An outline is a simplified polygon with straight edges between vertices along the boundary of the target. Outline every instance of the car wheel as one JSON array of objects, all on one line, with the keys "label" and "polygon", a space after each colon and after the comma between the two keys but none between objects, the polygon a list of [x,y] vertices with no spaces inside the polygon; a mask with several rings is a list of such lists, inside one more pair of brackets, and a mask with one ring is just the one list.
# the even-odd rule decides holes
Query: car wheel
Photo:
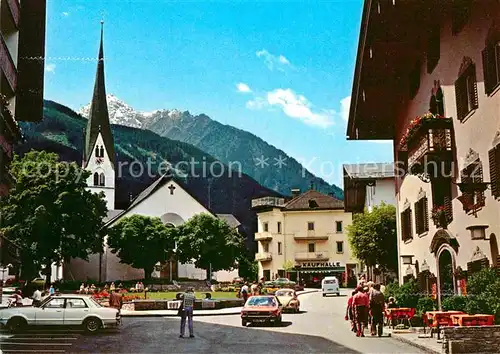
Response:
[{"label": "car wheel", "polygon": [[246,327],[247,323],[245,320],[242,320],[242,326],[245,327]]},{"label": "car wheel", "polygon": [[98,332],[102,325],[102,323],[98,318],[94,317],[89,317],[91,318],[88,318],[84,321],[83,326],[85,331],[90,334]]},{"label": "car wheel", "polygon": [[282,318],[281,316],[274,322],[274,326],[276,327],[280,327],[282,324]]},{"label": "car wheel", "polygon": [[340,292],[337,292],[336,295],[339,296],[340,296]]},{"label": "car wheel", "polygon": [[27,325],[27,323],[25,319],[21,317],[12,317],[7,323],[7,328],[10,332],[14,333],[18,333],[22,331]]},{"label": "car wheel", "polygon": [[326,294],[323,294],[323,297],[326,297]]}]

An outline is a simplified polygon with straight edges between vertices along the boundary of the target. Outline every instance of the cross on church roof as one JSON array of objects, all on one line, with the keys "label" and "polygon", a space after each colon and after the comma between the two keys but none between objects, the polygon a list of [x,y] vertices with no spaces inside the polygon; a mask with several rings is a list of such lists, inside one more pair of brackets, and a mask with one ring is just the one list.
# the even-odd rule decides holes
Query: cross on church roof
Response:
[{"label": "cross on church roof", "polygon": [[170,190],[170,194],[173,195],[174,191],[176,188],[172,183],[168,188]]}]

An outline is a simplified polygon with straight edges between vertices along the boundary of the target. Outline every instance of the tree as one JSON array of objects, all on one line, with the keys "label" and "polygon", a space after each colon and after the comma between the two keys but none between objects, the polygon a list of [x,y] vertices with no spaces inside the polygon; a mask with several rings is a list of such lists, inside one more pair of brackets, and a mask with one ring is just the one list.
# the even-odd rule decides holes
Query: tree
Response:
[{"label": "tree", "polygon": [[236,266],[236,262],[241,256],[244,251],[243,239],[236,229],[230,226],[224,221],[207,214],[199,214],[194,216],[185,223],[181,225],[177,228],[177,259],[183,263],[194,263],[196,267],[207,270],[207,279],[211,276],[210,271],[229,270]]},{"label": "tree", "polygon": [[294,262],[290,260],[288,260],[283,263],[282,267],[285,271],[286,273],[286,277],[289,278],[289,274],[291,270],[292,271],[295,266]]},{"label": "tree", "polygon": [[242,252],[242,255],[238,259],[238,275],[243,278],[247,280],[257,280],[258,276],[258,263],[255,259],[255,254],[248,252]]},{"label": "tree", "polygon": [[379,206],[375,206],[372,211],[354,215],[352,225],[348,225],[348,236],[350,245],[354,255],[358,259],[362,261],[368,266],[373,266],[378,265],[383,269],[397,271],[398,267],[397,248],[396,215],[396,208],[392,205],[383,203]]},{"label": "tree", "polygon": [[51,275],[51,267],[53,263],[59,264],[72,258],[88,259],[88,255],[102,251],[103,236],[100,232],[107,209],[103,194],[99,195],[86,190],[86,181],[90,174],[74,163],[60,162],[57,154],[40,151],[30,151],[22,157],[14,156],[10,171],[15,181],[9,194],[1,204],[2,226],[6,236],[19,247],[22,275],[26,280],[35,275],[41,267],[45,267],[46,282],[49,286]]},{"label": "tree", "polygon": [[113,253],[116,253],[122,263],[128,264],[136,268],[144,270],[146,280],[149,280],[157,262],[164,262],[170,259],[173,253],[175,246],[175,228],[170,228],[163,224],[160,218],[137,215],[132,215],[121,220],[114,226],[108,229],[108,237],[107,242]]}]

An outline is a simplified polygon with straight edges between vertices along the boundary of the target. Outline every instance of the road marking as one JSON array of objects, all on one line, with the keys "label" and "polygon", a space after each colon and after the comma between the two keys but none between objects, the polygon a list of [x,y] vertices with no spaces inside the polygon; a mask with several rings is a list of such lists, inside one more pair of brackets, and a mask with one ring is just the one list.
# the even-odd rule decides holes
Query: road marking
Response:
[{"label": "road marking", "polygon": [[46,345],[55,346],[72,346],[72,343],[25,343],[7,342],[0,342],[0,345],[21,345],[40,346],[48,346]]}]

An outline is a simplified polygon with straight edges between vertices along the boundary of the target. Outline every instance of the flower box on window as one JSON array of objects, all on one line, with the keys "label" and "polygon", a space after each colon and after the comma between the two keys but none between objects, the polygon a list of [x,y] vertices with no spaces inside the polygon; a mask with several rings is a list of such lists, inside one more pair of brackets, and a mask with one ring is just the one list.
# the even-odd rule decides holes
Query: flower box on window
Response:
[{"label": "flower box on window", "polygon": [[453,148],[452,119],[430,113],[427,113],[422,116],[415,118],[409,125],[405,133],[400,141],[401,148],[406,149],[408,158],[408,173],[413,174],[426,174],[436,178],[440,177],[451,172],[451,167],[453,159]]},{"label": "flower box on window", "polygon": [[451,220],[449,220],[449,219],[446,212],[446,208],[443,206],[437,206],[432,209],[432,218],[434,223],[436,227],[441,228],[447,228],[447,227]]}]

